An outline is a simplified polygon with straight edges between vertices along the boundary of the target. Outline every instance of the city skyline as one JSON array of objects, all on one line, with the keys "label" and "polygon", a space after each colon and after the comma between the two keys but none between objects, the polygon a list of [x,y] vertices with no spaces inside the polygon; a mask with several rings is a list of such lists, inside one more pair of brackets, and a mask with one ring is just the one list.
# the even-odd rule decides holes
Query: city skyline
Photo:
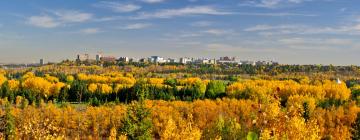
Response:
[{"label": "city skyline", "polygon": [[226,1],[204,0],[185,0],[181,1],[169,0],[138,0],[104,1],[88,0],[66,1],[58,0],[48,1],[44,0],[30,1],[13,0],[13,1],[0,1],[0,63],[27,63],[36,62],[40,59],[53,62],[57,62],[67,59],[74,59],[75,54],[89,53],[95,55],[99,50],[110,56],[146,57],[156,55],[168,58],[192,57],[217,58],[223,56],[234,56],[244,60],[274,60],[284,64],[311,64],[360,65],[359,59],[360,45],[360,9],[356,7],[360,2],[355,0],[230,0]]}]

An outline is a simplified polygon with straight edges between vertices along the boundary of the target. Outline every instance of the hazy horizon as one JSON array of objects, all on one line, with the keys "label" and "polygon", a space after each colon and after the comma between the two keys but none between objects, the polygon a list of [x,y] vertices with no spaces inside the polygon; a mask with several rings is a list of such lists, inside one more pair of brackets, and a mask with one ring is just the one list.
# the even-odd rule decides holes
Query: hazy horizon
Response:
[{"label": "hazy horizon", "polygon": [[313,64],[360,65],[360,8],[358,8],[360,1],[352,0],[232,0],[225,1],[205,0],[184,0],[180,1],[172,0],[108,0],[104,1],[90,0],[79,0],[75,1],[65,0],[45,0],[31,1],[13,0],[11,1],[0,1],[0,63],[29,63],[38,62],[42,57],[47,62],[57,62],[67,59],[74,60],[77,54],[91,53],[95,59],[95,54],[100,51],[109,56],[147,57],[154,55],[177,58],[182,57],[199,57],[218,58],[222,56],[233,56],[243,60],[273,60],[283,64]]}]

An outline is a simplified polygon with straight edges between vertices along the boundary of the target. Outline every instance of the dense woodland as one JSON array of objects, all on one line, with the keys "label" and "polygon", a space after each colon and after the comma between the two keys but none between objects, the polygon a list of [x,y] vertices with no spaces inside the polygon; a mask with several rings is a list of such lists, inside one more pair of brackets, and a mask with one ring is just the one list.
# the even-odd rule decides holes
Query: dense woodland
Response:
[{"label": "dense woodland", "polygon": [[[360,68],[356,66],[273,65],[263,66],[239,65],[179,65],[123,64],[102,67],[96,66],[76,66],[65,62],[60,65],[50,65],[39,67],[16,69],[0,69],[0,138],[5,139],[171,139],[250,139],[360,139]],[[342,82],[337,81],[338,77]]]}]

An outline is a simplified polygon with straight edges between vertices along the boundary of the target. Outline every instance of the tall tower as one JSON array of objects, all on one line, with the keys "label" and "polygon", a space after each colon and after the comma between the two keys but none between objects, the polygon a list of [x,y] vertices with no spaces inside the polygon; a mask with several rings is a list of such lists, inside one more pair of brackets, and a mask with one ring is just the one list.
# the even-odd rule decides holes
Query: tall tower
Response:
[{"label": "tall tower", "polygon": [[99,62],[100,62],[103,52],[102,53],[101,51],[97,53],[96,57],[96,61]]},{"label": "tall tower", "polygon": [[44,65],[44,60],[42,59],[41,58],[39,64],[42,65]]},{"label": "tall tower", "polygon": [[99,55],[98,53],[96,56],[96,61],[99,62],[101,57],[100,53]]}]

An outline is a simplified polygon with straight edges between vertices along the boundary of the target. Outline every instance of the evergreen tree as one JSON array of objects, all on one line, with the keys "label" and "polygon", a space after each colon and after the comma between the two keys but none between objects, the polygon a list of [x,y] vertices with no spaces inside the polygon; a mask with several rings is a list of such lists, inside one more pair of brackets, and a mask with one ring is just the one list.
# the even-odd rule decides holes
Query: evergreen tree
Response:
[{"label": "evergreen tree", "polygon": [[353,127],[352,132],[352,139],[355,140],[359,140],[360,138],[360,113],[358,113],[357,116],[357,118],[354,124],[352,124],[352,129]]},{"label": "evergreen tree", "polygon": [[224,95],[225,93],[226,88],[224,82],[220,81],[210,81],[207,87],[207,89],[205,95],[206,98],[215,99]]},{"label": "evergreen tree", "polygon": [[144,102],[142,101],[138,102],[134,101],[131,105],[129,105],[125,119],[122,122],[123,126],[119,129],[120,133],[128,137],[128,139],[133,140],[148,140],[152,139],[152,122],[150,117],[150,113],[149,109],[146,108]]},{"label": "evergreen tree", "polygon": [[14,139],[15,139],[15,122],[14,117],[11,113],[11,108],[10,104],[7,104],[6,106],[5,119],[6,123],[5,130],[5,139],[9,140]]}]

